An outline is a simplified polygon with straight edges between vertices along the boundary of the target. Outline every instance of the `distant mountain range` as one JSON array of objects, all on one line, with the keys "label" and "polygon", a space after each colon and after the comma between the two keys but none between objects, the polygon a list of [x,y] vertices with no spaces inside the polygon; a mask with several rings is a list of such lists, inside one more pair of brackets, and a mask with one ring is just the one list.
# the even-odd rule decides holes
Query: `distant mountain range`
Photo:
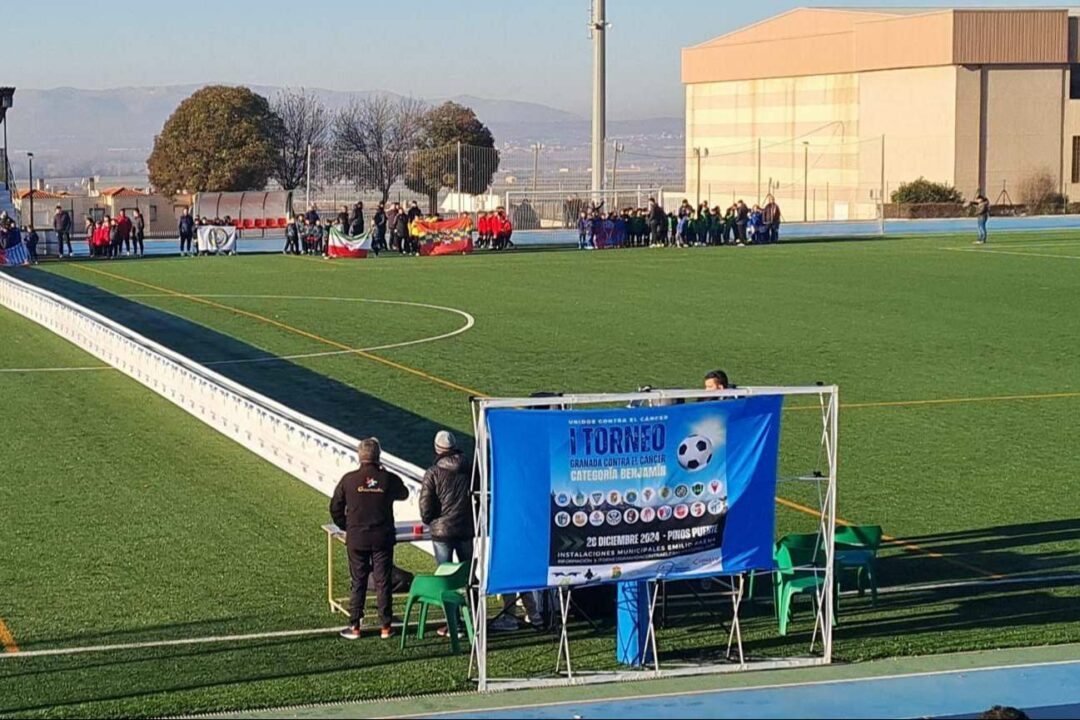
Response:
[{"label": "distant mountain range", "polygon": [[[129,87],[100,90],[61,88],[43,90],[18,89],[10,112],[9,143],[11,159],[17,175],[25,175],[25,150],[35,152],[35,174],[41,177],[68,177],[142,174],[154,138],[177,105],[202,85],[176,85],[155,87]],[[588,118],[538,103],[462,96],[429,99],[433,104],[448,99],[473,108],[479,118],[491,128],[500,146],[538,142],[569,147],[589,142],[590,126]],[[681,137],[684,127],[682,118],[656,118],[635,121],[609,122],[610,137]],[[331,111],[341,108],[352,100],[383,91],[348,92],[314,89]],[[277,87],[249,86],[255,91],[270,98],[281,89]]]}]

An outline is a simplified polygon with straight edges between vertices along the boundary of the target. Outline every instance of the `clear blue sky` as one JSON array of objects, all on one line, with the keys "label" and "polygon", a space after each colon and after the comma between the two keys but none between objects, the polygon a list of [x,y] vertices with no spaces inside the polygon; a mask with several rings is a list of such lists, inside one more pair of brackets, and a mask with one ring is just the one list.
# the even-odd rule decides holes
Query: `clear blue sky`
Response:
[{"label": "clear blue sky", "polygon": [[[163,3],[157,1],[11,0],[0,9],[0,22],[7,36],[21,40],[5,56],[0,82],[27,88],[73,87],[86,88],[219,82],[318,87],[340,90],[384,89],[427,98],[460,94],[540,102],[584,115],[588,113],[591,82],[591,50],[586,31],[590,0],[261,0],[191,0]],[[680,49],[805,3],[776,0],[733,2],[729,0],[609,0],[609,114],[612,119],[681,114]],[[1036,0],[874,3],[870,0],[828,0],[827,5],[982,6],[1044,5]]]}]

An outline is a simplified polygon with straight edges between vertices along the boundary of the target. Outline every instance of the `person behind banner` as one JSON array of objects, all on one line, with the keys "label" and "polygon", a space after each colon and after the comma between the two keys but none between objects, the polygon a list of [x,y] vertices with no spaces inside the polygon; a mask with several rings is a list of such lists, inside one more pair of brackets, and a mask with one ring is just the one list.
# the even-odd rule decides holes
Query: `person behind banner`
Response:
[{"label": "person behind banner", "polygon": [[392,245],[400,254],[405,255],[410,254],[410,246],[409,237],[410,237],[408,216],[400,207],[400,203],[394,203],[394,209],[395,213],[392,228]]},{"label": "person behind banner", "polygon": [[717,369],[707,373],[704,378],[704,389],[714,391],[731,389],[736,387],[729,382],[728,376],[724,370]]},{"label": "person behind banner", "polygon": [[423,215],[416,201],[411,201],[407,216],[407,238],[409,246],[408,254],[419,255],[419,250],[420,238],[412,232],[413,223],[418,219],[422,219]]},{"label": "person behind banner", "polygon": [[382,640],[392,637],[392,577],[394,546],[396,537],[393,503],[407,499],[408,491],[399,476],[385,469],[380,463],[381,449],[378,439],[371,437],[360,442],[358,449],[359,468],[344,475],[335,489],[329,508],[334,523],[345,530],[351,580],[350,609],[350,624],[339,633],[341,637],[350,640],[359,639],[363,617],[369,576],[373,575]]},{"label": "person behind banner", "polygon": [[344,232],[352,236],[361,236],[364,232],[364,226],[363,205],[363,201],[358,201],[353,207],[349,215],[349,223],[347,228]]},{"label": "person behind banner", "polygon": [[372,244],[373,249],[377,255],[379,251],[386,249],[387,235],[387,225],[388,219],[384,201],[380,201],[373,216],[374,234]]},{"label": "person behind banner", "polygon": [[336,218],[336,224],[338,228],[342,233],[347,235],[350,234],[350,213],[348,205],[343,205]]}]

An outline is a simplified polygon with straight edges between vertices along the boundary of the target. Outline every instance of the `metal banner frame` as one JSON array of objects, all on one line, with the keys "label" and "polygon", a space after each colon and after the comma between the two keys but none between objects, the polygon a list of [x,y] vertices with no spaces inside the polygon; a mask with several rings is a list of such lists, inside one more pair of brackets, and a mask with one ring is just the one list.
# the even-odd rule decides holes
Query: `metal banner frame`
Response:
[{"label": "metal banner frame", "polygon": [[[474,397],[471,401],[476,449],[474,463],[474,517],[477,530],[473,566],[475,576],[468,597],[475,617],[476,633],[468,671],[480,692],[654,678],[830,664],[832,660],[835,582],[834,572],[837,480],[839,391],[837,385],[748,387],[718,391],[694,390],[654,390],[630,393],[561,395],[557,397],[500,398]],[[571,664],[570,644],[566,629],[571,595],[570,588],[559,588],[561,628],[555,678],[491,678],[488,666],[488,622],[487,593],[491,545],[490,526],[491,437],[487,427],[488,411],[498,408],[525,408],[556,405],[566,408],[579,406],[624,407],[628,404],[661,405],[673,403],[769,396],[817,398],[821,419],[819,462],[824,459],[825,467],[792,477],[779,476],[778,482],[814,483],[818,490],[819,529],[824,542],[825,566],[796,568],[824,576],[816,598],[817,609],[808,657],[747,660],[743,650],[739,619],[744,577],[732,578],[733,622],[728,634],[727,655],[730,659],[733,644],[738,651],[738,663],[718,663],[661,669],[654,622],[660,578],[649,580],[649,624],[644,653],[652,651],[653,661],[651,670],[600,672],[573,672]],[[820,638],[820,655],[813,654]],[[566,674],[560,674],[565,659]]]}]

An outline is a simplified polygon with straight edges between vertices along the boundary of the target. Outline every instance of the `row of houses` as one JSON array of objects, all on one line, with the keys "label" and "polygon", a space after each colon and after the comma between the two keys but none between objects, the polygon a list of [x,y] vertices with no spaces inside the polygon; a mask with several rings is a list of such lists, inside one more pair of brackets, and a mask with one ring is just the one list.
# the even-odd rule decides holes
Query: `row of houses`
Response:
[{"label": "row of houses", "polygon": [[106,216],[115,217],[123,209],[130,217],[137,208],[146,219],[148,235],[175,234],[178,220],[184,209],[191,209],[194,197],[189,194],[178,194],[174,196],[155,194],[138,188],[112,187],[97,191],[91,186],[85,193],[79,194],[62,191],[51,191],[42,187],[17,191],[15,204],[23,222],[30,221],[32,205],[34,226],[40,228],[50,228],[57,205],[70,213],[77,233],[82,230],[84,218],[89,217],[96,221]]}]

